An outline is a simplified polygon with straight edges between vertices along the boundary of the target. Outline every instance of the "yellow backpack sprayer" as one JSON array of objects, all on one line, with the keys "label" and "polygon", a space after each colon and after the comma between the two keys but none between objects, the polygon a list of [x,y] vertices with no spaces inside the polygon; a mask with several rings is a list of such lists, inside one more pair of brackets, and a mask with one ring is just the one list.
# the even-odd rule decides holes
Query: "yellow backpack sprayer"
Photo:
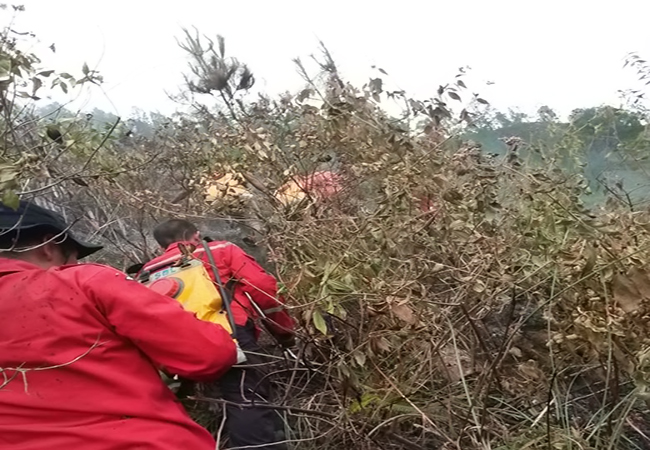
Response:
[{"label": "yellow backpack sprayer", "polygon": [[179,245],[181,255],[176,260],[155,265],[139,275],[138,281],[156,292],[174,298],[187,310],[195,313],[198,319],[215,323],[220,325],[230,333],[237,347],[237,365],[245,362],[246,358],[237,341],[236,334],[236,327],[230,305],[230,297],[222,282],[211,251],[206,242],[202,240],[202,246],[207,257],[214,276],[214,282],[210,277],[202,260],[196,257],[193,252],[195,248]]}]

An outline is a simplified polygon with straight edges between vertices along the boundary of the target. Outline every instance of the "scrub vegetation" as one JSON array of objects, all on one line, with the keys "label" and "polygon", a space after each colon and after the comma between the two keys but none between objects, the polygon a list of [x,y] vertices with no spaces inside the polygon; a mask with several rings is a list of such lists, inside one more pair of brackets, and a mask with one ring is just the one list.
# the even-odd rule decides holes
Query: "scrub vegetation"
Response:
[{"label": "scrub vegetation", "polygon": [[[179,40],[188,55],[184,101],[193,111],[168,117],[148,113],[127,119],[72,111],[41,99],[56,89],[73,97],[80,89],[101,88],[102,75],[85,65],[78,72],[60,73],[42,66],[37,54],[29,53],[35,38],[7,26],[0,36],[0,190],[6,204],[33,197],[75,219],[82,233],[108,244],[96,260],[123,268],[151,257],[156,250],[149,233],[154,222],[173,215],[195,220],[216,237],[234,240],[275,271],[299,328],[297,360],[283,358],[266,337],[274,361],[277,412],[285,418],[289,438],[296,449],[641,449],[650,448],[650,212],[623,179],[593,176],[593,157],[629,165],[642,180],[647,130],[643,109],[586,108],[564,123],[548,111],[529,121],[499,115],[465,83],[465,67],[424,100],[383,89],[388,75],[380,67],[364,86],[353,86],[344,79],[324,44],[310,60],[295,60],[305,88],[275,97],[249,94],[256,84],[253,70],[228,54],[224,38],[209,39],[190,29]],[[220,403],[205,392],[186,403],[194,417],[215,432],[219,427]],[[403,114],[391,117],[381,106],[399,101]],[[496,133],[500,151],[486,151],[485,145]],[[631,57],[631,65],[644,77],[643,59]]]}]

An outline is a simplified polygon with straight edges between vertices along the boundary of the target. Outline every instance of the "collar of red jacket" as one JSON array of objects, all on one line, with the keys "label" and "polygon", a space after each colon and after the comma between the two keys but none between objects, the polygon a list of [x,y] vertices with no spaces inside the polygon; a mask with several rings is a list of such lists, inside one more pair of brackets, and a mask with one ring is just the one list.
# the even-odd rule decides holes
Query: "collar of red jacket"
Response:
[{"label": "collar of red jacket", "polygon": [[180,245],[193,246],[197,248],[201,248],[200,243],[197,247],[197,243],[192,241],[179,241],[169,245],[160,255],[155,258],[144,264],[140,271],[145,270],[143,269],[149,270],[153,267],[157,267],[168,258],[175,257],[181,253],[179,247]]},{"label": "collar of red jacket", "polygon": [[0,257],[0,274],[12,273],[21,271],[26,270],[30,270],[39,269],[39,267],[29,262],[24,261],[20,260]]},{"label": "collar of red jacket", "polygon": [[[163,253],[145,264],[140,268],[137,276],[144,271],[149,271],[156,268],[173,261],[181,253],[179,248],[180,244],[197,246],[197,250],[202,254],[202,245],[192,241],[179,241],[169,245],[164,251]],[[207,245],[211,248],[214,248],[215,244],[219,246],[230,245],[230,243],[226,241],[212,241]]]},{"label": "collar of red jacket", "polygon": [[164,253],[166,253],[177,250],[179,249],[179,245],[184,244],[182,245],[188,246],[193,245],[197,247],[198,249],[200,246],[200,244],[197,245],[197,243],[192,241],[179,241],[169,245],[165,250]]}]

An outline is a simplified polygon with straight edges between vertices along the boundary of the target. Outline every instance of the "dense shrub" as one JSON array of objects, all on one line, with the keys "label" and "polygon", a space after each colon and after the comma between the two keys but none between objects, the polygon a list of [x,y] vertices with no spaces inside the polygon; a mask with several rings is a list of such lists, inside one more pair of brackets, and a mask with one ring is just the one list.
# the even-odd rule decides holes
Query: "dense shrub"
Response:
[{"label": "dense shrub", "polygon": [[[297,362],[275,358],[278,412],[285,417],[289,436],[297,448],[591,449],[648,448],[650,383],[648,324],[650,284],[648,273],[650,214],[609,205],[605,208],[587,211],[579,202],[586,184],[580,175],[557,166],[558,155],[550,148],[523,162],[517,152],[526,143],[511,138],[507,156],[496,159],[451,135],[458,123],[471,121],[471,111],[453,112],[447,104],[466,94],[463,82],[441,87],[436,98],[419,102],[400,93],[384,93],[379,77],[359,89],[344,82],[326,51],[318,83],[298,64],[309,86],[298,94],[239,103],[234,91],[220,98],[229,107],[171,118],[148,137],[130,133],[118,123],[103,129],[79,118],[57,123],[62,139],[47,132],[47,121],[24,113],[4,115],[6,161],[3,193],[10,202],[16,192],[25,197],[36,195],[80,219],[79,227],[108,245],[100,260],[123,268],[155,253],[150,236],[151,225],[165,216],[183,216],[197,221],[206,230],[254,249],[278,275],[291,310],[301,323]],[[337,174],[337,189],[326,196],[307,191],[297,202],[280,201],[275,191],[319,170]],[[216,431],[218,425],[205,397],[187,403],[199,419]],[[389,95],[405,100],[406,116],[399,119],[388,117],[378,105]],[[26,89],[18,79],[0,89],[5,102],[12,91]],[[6,35],[0,65],[8,58],[19,62]],[[226,180],[221,195],[214,180]]]}]

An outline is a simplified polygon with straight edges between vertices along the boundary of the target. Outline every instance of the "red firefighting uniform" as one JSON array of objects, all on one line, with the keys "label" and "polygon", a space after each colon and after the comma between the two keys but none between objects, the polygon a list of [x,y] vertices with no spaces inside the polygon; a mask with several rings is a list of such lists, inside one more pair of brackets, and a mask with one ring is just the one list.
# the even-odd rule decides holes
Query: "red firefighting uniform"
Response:
[{"label": "red firefighting uniform", "polygon": [[236,361],[236,349],[230,336],[222,327],[196,319],[194,315],[183,310],[179,303],[131,280],[123,273],[109,267],[93,264],[72,265],[45,270],[26,262],[0,258],[0,448],[4,450],[78,449],[99,450],[137,449],[142,450],[214,450],[215,442],[208,432],[193,422],[162,380],[158,370],[199,381],[210,381],[223,375]]}]

